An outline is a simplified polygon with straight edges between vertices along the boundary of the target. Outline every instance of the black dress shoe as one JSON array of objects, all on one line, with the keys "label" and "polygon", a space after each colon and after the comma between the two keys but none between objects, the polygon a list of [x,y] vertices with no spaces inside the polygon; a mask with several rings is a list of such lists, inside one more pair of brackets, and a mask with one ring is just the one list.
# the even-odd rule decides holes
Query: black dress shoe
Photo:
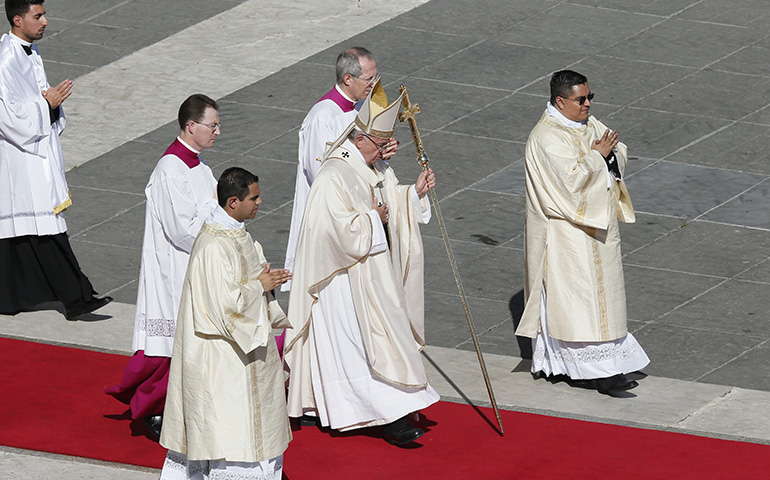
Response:
[{"label": "black dress shoe", "polygon": [[161,415],[156,415],[148,416],[144,417],[144,421],[146,426],[150,432],[152,434],[159,439],[161,432],[163,417],[162,413]]},{"label": "black dress shoe", "polygon": [[68,320],[73,320],[80,316],[94,311],[105,306],[113,300],[113,298],[109,296],[99,298],[93,297],[87,301],[79,301],[69,304],[65,304],[65,318]]},{"label": "black dress shoe", "polygon": [[316,417],[307,415],[303,415],[297,419],[297,425],[301,426],[321,426],[319,417]]},{"label": "black dress shoe", "polygon": [[598,379],[596,381],[597,385],[597,389],[600,393],[614,396],[619,393],[632,389],[638,386],[638,382],[632,380],[621,374],[617,374],[611,377]]},{"label": "black dress shoe", "polygon": [[423,436],[425,433],[422,429],[409,425],[406,415],[404,417],[383,426],[384,437],[387,442],[394,445],[401,446],[411,443]]}]

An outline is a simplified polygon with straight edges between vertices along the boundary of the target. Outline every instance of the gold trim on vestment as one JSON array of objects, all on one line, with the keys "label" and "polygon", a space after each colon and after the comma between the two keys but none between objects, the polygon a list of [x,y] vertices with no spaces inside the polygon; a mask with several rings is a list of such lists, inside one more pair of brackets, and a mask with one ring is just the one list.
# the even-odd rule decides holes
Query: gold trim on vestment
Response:
[{"label": "gold trim on vestment", "polygon": [[593,252],[594,263],[597,285],[597,295],[599,311],[599,320],[602,340],[606,341],[610,340],[609,329],[609,324],[608,320],[606,295],[601,254],[596,238],[592,235],[590,239]]},{"label": "gold trim on vestment", "polygon": [[72,200],[69,198],[54,208],[53,211],[54,215],[56,215],[60,213],[67,208],[72,205]]}]

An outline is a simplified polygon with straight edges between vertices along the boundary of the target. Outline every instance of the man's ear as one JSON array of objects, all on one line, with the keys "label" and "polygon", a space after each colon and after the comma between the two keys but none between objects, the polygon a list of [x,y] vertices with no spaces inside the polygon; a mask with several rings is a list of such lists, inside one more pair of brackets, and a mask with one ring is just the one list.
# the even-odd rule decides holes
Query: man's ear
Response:
[{"label": "man's ear", "polygon": [[346,86],[350,86],[352,84],[354,77],[350,74],[345,74],[343,78],[343,82]]},{"label": "man's ear", "polygon": [[19,28],[20,27],[23,20],[21,16],[17,15],[15,15],[13,19],[13,23],[15,27]]},{"label": "man's ear", "polygon": [[231,209],[235,209],[240,201],[236,196],[232,196],[227,199],[227,204]]}]

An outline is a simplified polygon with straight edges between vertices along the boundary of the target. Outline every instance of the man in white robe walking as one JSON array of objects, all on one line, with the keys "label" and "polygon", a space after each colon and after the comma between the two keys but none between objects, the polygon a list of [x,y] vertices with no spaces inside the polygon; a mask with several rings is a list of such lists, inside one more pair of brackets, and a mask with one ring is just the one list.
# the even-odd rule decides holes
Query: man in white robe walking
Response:
[{"label": "man in white robe walking", "polygon": [[66,121],[61,104],[71,95],[73,84],[68,78],[54,87],[49,86],[40,52],[33,42],[42,38],[48,23],[42,0],[5,0],[5,10],[12,30],[0,38],[0,313],[12,315],[50,301],[62,301],[66,318],[71,320],[102,307],[111,301],[111,297],[96,298],[91,282],[82,272],[69,242],[63,211],[71,205],[60,139]]},{"label": "man in white robe walking", "polygon": [[217,206],[215,191],[216,181],[210,168],[199,156],[201,151],[211,148],[220,132],[219,106],[213,99],[201,94],[193,94],[180,105],[178,116],[180,134],[168,148],[152,173],[145,190],[147,200],[133,344],[135,353],[129,362],[119,385],[108,388],[105,392],[130,406],[133,419],[143,418],[150,431],[157,436],[160,432],[177,316],[182,287],[192,246],[204,222]]},{"label": "man in white robe walking", "polygon": [[285,400],[284,374],[276,345],[271,336],[272,327],[288,328],[286,317],[270,292],[291,278],[287,269],[272,269],[264,257],[261,245],[250,237],[243,222],[254,217],[262,201],[257,177],[241,168],[233,167],[223,171],[217,186],[219,205],[206,220],[193,246],[183,288],[172,358],[167,405],[160,443],[169,450],[161,475],[162,480],[217,478],[252,480],[281,480],[284,453],[291,438]]},{"label": "man in white robe walking", "polygon": [[406,445],[421,437],[425,431],[409,423],[409,415],[438,401],[438,395],[428,382],[420,354],[424,341],[422,246],[418,223],[426,223],[430,218],[430,206],[424,194],[436,184],[432,170],[422,172],[414,185],[399,185],[391,166],[382,161],[383,153],[390,143],[401,98],[389,106],[381,85],[378,80],[352,123],[324,154],[324,162],[311,188],[299,236],[297,256],[288,312],[293,329],[287,332],[285,359],[290,371],[288,400],[289,416],[308,420],[315,417],[320,425],[342,430],[382,425],[385,440],[396,445]]},{"label": "man in white robe walking", "polygon": [[624,392],[637,386],[637,381],[625,375],[639,370],[649,363],[647,355],[627,328],[626,301],[620,247],[618,221],[635,222],[635,216],[624,180],[624,174],[627,161],[626,146],[618,141],[618,134],[588,114],[594,97],[585,76],[570,70],[553,73],[550,84],[550,100],[542,117],[529,136],[526,147],[525,309],[515,334],[533,338],[533,358],[532,371],[535,376],[566,375],[570,384],[597,389],[601,393],[617,396],[627,396]]}]

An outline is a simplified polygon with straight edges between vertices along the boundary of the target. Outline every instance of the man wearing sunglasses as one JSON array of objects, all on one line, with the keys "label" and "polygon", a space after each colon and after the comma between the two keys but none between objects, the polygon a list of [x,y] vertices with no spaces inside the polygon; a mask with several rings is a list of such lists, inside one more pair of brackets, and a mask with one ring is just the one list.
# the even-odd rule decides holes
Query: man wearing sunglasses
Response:
[{"label": "man wearing sunglasses", "polygon": [[529,136],[526,147],[526,165],[525,310],[515,334],[533,339],[533,376],[559,376],[576,386],[595,388],[601,393],[619,397],[632,395],[625,392],[639,384],[627,375],[649,364],[648,356],[627,328],[626,306],[618,221],[635,222],[635,215],[623,177],[627,161],[626,146],[618,141],[618,132],[609,129],[589,114],[594,96],[584,75],[569,70],[554,73],[550,82],[550,100],[543,115]]}]

